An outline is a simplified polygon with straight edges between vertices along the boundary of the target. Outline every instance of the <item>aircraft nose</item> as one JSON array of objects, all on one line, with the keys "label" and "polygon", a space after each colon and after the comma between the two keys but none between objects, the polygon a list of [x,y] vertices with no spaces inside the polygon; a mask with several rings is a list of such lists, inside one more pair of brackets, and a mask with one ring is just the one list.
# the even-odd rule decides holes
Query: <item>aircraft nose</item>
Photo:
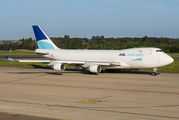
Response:
[{"label": "aircraft nose", "polygon": [[162,54],[160,58],[161,58],[162,62],[161,60],[161,64],[165,66],[170,64],[173,63],[174,59],[168,55],[166,54]]},{"label": "aircraft nose", "polygon": [[165,63],[169,65],[169,64],[173,63],[174,59],[168,55],[167,56],[166,58],[165,56]]},{"label": "aircraft nose", "polygon": [[173,63],[174,61],[174,59],[173,58],[169,56],[168,60],[169,64]]}]

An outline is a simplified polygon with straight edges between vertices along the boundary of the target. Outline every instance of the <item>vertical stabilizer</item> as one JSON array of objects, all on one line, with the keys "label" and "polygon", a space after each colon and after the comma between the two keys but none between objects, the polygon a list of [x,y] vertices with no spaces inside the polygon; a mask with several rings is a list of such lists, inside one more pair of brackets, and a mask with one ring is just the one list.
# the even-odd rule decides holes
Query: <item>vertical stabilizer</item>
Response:
[{"label": "vertical stabilizer", "polygon": [[31,27],[33,27],[33,28],[37,43],[39,49],[59,49],[52,41],[45,33],[38,25],[35,25]]}]

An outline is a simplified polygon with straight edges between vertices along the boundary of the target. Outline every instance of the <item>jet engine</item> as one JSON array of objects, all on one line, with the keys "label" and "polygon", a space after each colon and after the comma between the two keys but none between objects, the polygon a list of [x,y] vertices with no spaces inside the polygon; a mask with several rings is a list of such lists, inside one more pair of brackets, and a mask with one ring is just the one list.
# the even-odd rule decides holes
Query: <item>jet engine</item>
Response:
[{"label": "jet engine", "polygon": [[86,69],[92,73],[100,73],[101,71],[101,66],[97,65],[93,65],[89,67]]},{"label": "jet engine", "polygon": [[66,70],[65,69],[65,65],[63,64],[59,64],[61,63],[57,64],[54,64],[52,68],[55,70],[62,71]]}]

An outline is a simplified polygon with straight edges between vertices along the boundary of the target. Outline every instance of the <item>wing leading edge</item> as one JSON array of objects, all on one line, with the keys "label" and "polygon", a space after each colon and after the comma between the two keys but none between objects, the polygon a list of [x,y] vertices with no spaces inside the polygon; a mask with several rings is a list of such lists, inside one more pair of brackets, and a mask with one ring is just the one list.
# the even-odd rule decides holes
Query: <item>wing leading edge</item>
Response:
[{"label": "wing leading edge", "polygon": [[113,66],[120,66],[125,63],[119,62],[111,62],[95,61],[79,61],[63,60],[39,60],[23,59],[13,59],[7,56],[4,57],[6,57],[8,61],[12,61],[27,62],[36,62],[47,63],[48,66],[52,66],[59,63],[63,64],[74,65],[79,66],[79,65],[84,67],[88,67],[93,65],[108,66],[108,67]]},{"label": "wing leading edge", "polygon": [[52,66],[53,66],[53,65],[58,63],[72,65],[81,65],[85,67],[87,67],[91,65],[95,65],[106,66],[119,66],[122,64],[119,62],[109,62],[95,61],[72,61],[64,60],[66,61],[62,60],[63,61],[59,60],[25,60],[21,59],[23,60],[17,60],[20,62],[37,62],[50,63],[47,65]]}]

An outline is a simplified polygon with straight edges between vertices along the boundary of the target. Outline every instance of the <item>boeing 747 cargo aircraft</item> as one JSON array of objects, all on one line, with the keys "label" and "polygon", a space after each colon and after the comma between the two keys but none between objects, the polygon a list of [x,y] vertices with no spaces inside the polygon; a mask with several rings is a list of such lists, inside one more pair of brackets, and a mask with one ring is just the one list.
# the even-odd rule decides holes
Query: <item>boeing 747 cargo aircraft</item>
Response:
[{"label": "boeing 747 cargo aircraft", "polygon": [[65,49],[61,49],[56,46],[40,27],[35,25],[33,28],[37,43],[38,47],[39,48],[35,50],[35,53],[44,57],[52,59],[50,60],[17,60],[20,62],[40,62],[47,63],[48,66],[55,70],[62,71],[66,70],[65,69],[65,64],[78,67],[80,66],[92,73],[100,73],[102,69],[146,69],[153,68],[153,72],[152,75],[157,75],[157,68],[165,66],[170,64],[174,61],[173,58],[168,55],[158,48],[152,48],[148,47],[142,48],[135,48],[120,50],[83,50]]}]

